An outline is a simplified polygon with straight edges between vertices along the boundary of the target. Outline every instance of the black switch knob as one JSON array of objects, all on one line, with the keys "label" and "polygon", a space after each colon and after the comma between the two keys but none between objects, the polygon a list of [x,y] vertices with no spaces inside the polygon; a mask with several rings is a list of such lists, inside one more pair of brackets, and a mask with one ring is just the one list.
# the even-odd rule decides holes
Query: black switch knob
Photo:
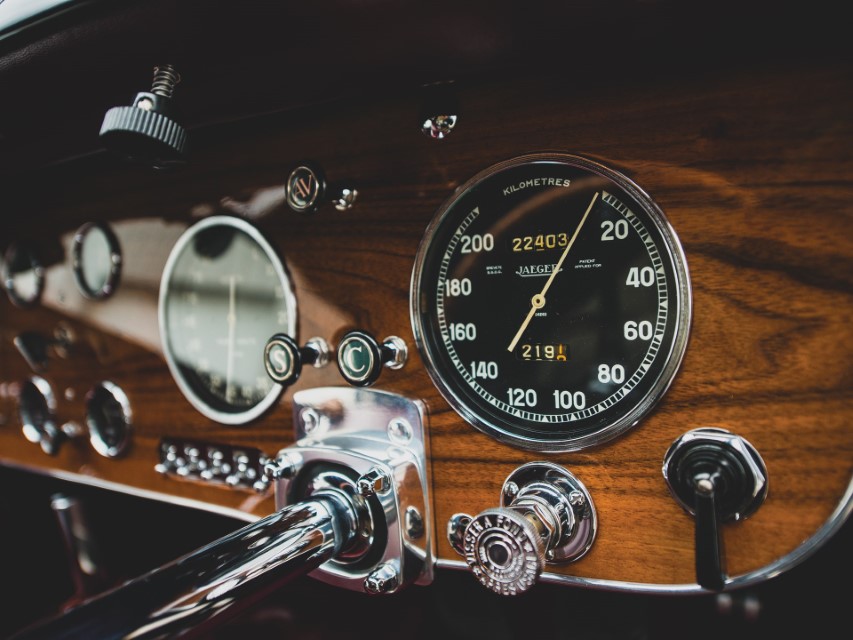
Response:
[{"label": "black switch knob", "polygon": [[720,428],[700,428],[685,433],[670,446],[664,460],[663,475],[672,494],[682,507],[695,517],[695,556],[697,583],[706,589],[722,590],[726,580],[725,557],[720,525],[727,521],[739,521],[752,515],[764,502],[768,488],[766,466],[755,448],[743,438]]},{"label": "black switch knob", "polygon": [[175,119],[175,111],[172,95],[180,77],[171,65],[165,65],[154,69],[154,79],[151,91],[138,93],[131,106],[118,106],[107,111],[100,132],[100,139],[106,148],[127,158],[160,168],[185,162],[187,153],[187,132]]},{"label": "black switch knob", "polygon": [[319,337],[311,338],[304,347],[299,347],[298,343],[287,334],[280,333],[272,336],[267,342],[264,352],[264,364],[269,377],[274,381],[284,386],[289,386],[295,383],[300,377],[303,365],[312,365],[319,368],[326,365],[329,360],[329,347],[325,340]]},{"label": "black switch knob", "polygon": [[346,333],[339,343],[337,351],[337,361],[339,370],[346,381],[353,386],[364,387],[374,384],[380,376],[383,367],[394,369],[402,368],[407,358],[407,348],[405,342],[400,338],[394,336],[386,338],[381,344],[370,334],[363,331],[356,330]]},{"label": "black switch knob", "polygon": [[353,207],[358,197],[358,191],[353,188],[327,184],[323,171],[317,166],[310,164],[301,164],[292,169],[288,176],[285,187],[286,202],[291,209],[299,213],[313,213],[319,210],[323,203],[330,199],[338,211],[343,212],[347,211]]}]

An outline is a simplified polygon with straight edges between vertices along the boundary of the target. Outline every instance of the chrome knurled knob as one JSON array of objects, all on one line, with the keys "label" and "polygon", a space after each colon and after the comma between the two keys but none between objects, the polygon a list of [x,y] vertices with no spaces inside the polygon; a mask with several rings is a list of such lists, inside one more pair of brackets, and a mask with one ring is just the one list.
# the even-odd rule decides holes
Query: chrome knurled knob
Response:
[{"label": "chrome knurled knob", "polygon": [[596,537],[597,519],[592,498],[582,483],[568,470],[550,462],[533,462],[520,466],[505,479],[500,498],[500,507],[486,510],[473,517],[464,513],[454,514],[448,523],[447,533],[450,544],[464,559],[479,582],[500,595],[517,595],[530,589],[536,582],[546,565],[576,561],[589,551]]},{"label": "chrome knurled knob", "polygon": [[180,80],[180,76],[171,64],[154,68],[154,78],[151,91],[138,93],[131,106],[119,106],[111,108],[105,115],[99,135],[102,144],[108,149],[131,160],[148,163],[157,168],[163,168],[185,162],[188,151],[187,132],[176,119],[173,98],[174,87]]},{"label": "chrome knurled knob", "polygon": [[495,508],[484,511],[474,518],[466,529],[464,539],[464,555],[466,562],[474,575],[482,585],[501,595],[514,595],[525,592],[535,584],[544,567],[545,559],[545,544],[542,536],[530,519],[521,513],[509,508]]}]

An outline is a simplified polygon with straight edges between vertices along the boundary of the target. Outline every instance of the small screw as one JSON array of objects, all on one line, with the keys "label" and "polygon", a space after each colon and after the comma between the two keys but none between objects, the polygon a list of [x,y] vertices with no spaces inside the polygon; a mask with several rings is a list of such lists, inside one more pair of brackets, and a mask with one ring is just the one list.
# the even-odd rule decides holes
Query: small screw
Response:
[{"label": "small screw", "polygon": [[569,502],[572,506],[576,508],[584,506],[586,502],[585,496],[579,491],[572,491],[569,495]]},{"label": "small screw", "polygon": [[440,115],[431,116],[425,119],[422,125],[422,132],[427,136],[431,138],[440,140],[446,138],[452,131],[457,124],[457,115],[444,114]]},{"label": "small screw", "polygon": [[518,486],[515,482],[511,481],[504,486],[504,494],[507,499],[511,500],[517,496],[520,490]]},{"label": "small screw", "polygon": [[409,443],[413,437],[413,431],[411,426],[408,421],[403,418],[394,418],[389,423],[387,429],[388,435],[391,440],[398,443],[403,444]]},{"label": "small screw", "polygon": [[337,211],[343,212],[352,208],[358,196],[358,191],[354,189],[342,188],[339,196],[332,200]]},{"label": "small screw", "polygon": [[410,506],[406,509],[405,518],[405,525],[408,536],[412,539],[418,539],[422,537],[424,533],[424,524],[423,519],[419,511],[414,506]]},{"label": "small screw", "polygon": [[300,415],[303,423],[303,427],[305,434],[310,434],[316,431],[320,424],[320,417],[316,410],[310,407],[306,407],[301,410]]}]

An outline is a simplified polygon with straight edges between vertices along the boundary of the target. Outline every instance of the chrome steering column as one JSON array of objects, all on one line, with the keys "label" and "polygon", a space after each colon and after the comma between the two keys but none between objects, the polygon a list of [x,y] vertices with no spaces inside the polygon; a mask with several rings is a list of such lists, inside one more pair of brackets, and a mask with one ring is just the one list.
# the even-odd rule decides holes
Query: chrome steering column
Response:
[{"label": "chrome steering column", "polygon": [[423,411],[419,404],[393,394],[370,390],[335,387],[303,391],[294,395],[297,443],[281,451],[267,467],[266,483],[274,485],[279,511],[168,564],[78,606],[58,617],[21,631],[14,640],[38,638],[134,638],[197,637],[293,579],[308,573],[324,581],[374,594],[392,593],[411,583],[428,584],[432,579],[434,556],[428,507]]}]

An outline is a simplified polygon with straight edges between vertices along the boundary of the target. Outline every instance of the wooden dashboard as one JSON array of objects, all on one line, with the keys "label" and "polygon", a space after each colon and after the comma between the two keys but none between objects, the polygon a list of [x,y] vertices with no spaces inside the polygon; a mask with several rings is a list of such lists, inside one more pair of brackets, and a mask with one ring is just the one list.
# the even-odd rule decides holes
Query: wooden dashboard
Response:
[{"label": "wooden dashboard", "polygon": [[[335,366],[308,370],[267,414],[243,427],[224,426],[202,416],[183,397],[169,371],[158,340],[157,295],[163,264],[179,233],[202,216],[226,213],[248,219],[269,237],[293,276],[301,341],[317,334],[332,342],[350,327],[404,338],[411,353],[404,369],[384,372],[376,387],[424,402],[428,415],[432,505],[440,564],[460,562],[443,533],[456,512],[475,513],[496,506],[503,481],[520,463],[544,459],[567,467],[587,486],[598,508],[599,534],[589,554],[575,563],[545,571],[612,588],[689,590],[695,581],[692,519],[672,499],[660,470],[669,444],[689,429],[708,426],[724,427],[750,440],[766,462],[770,489],[766,502],[753,517],[723,528],[731,576],[766,575],[794,564],[840,526],[850,511],[853,455],[853,234],[849,233],[853,214],[853,83],[844,64],[794,67],[767,63],[692,77],[664,73],[631,83],[575,83],[565,75],[537,74],[507,80],[489,75],[456,84],[462,110],[458,127],[446,140],[431,140],[418,133],[418,92],[378,93],[227,125],[192,130],[192,160],[173,171],[150,172],[99,153],[29,173],[2,204],[4,227],[0,245],[30,239],[46,262],[46,283],[41,305],[27,310],[0,299],[0,462],[252,518],[272,512],[273,498],[173,479],[155,473],[161,438],[173,437],[255,447],[270,455],[292,443],[292,393],[301,389],[345,384]],[[538,454],[503,445],[471,427],[448,406],[427,375],[415,344],[408,308],[414,255],[434,212],[467,179],[496,162],[540,150],[585,155],[625,173],[658,202],[682,241],[690,271],[694,312],[686,357],[669,391],[640,425],[607,444],[576,453]],[[126,392],[133,410],[133,444],[120,459],[103,458],[83,439],[69,442],[52,458],[23,437],[17,411],[19,384],[34,373],[12,344],[23,331],[74,336],[68,350],[51,349],[43,376],[56,391],[58,422],[85,423],[85,393],[100,381],[111,380]],[[102,302],[83,299],[73,284],[69,242],[78,227],[95,219],[110,222],[122,242],[125,273],[116,295]],[[358,202],[346,213],[325,204],[315,215],[297,214],[284,204],[284,182],[290,167],[306,158],[323,167],[329,180],[358,189]]]}]

